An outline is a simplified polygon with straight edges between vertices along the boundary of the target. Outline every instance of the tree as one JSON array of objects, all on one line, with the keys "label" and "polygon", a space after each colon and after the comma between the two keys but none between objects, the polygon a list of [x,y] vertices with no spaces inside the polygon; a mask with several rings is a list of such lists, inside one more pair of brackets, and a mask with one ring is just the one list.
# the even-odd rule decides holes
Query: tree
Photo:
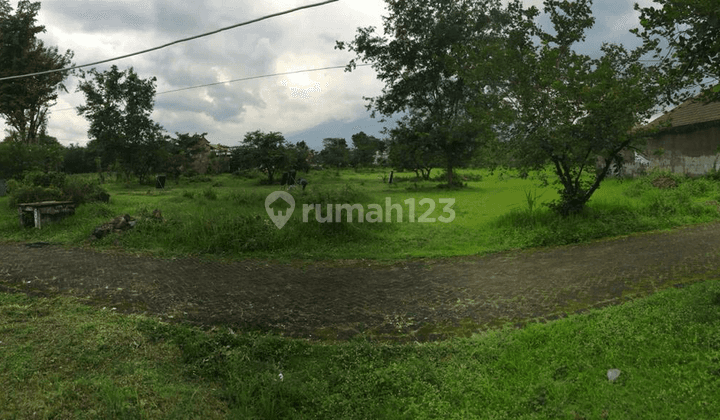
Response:
[{"label": "tree", "polygon": [[96,170],[96,165],[94,161],[95,157],[87,147],[71,144],[64,149],[63,167],[63,171],[68,174],[91,173]]},{"label": "tree", "polygon": [[[640,20],[643,31],[636,29],[631,31],[641,37],[649,48],[655,48],[655,59],[661,59],[661,67],[665,76],[664,81],[666,103],[677,103],[686,99],[692,92],[679,93],[683,89],[698,84],[704,89],[706,85],[704,78],[714,78],[714,87],[703,92],[704,98],[709,101],[720,101],[720,36],[720,4],[715,0],[654,0],[656,7],[641,8],[635,3],[635,10],[640,11]],[[667,52],[658,47],[661,41],[667,42]]]},{"label": "tree", "polygon": [[282,134],[278,132],[265,133],[259,130],[246,133],[242,144],[233,151],[233,157],[232,162],[242,165],[240,169],[259,169],[267,174],[269,184],[273,183],[275,174],[286,167],[288,162],[287,144]]},{"label": "tree", "polygon": [[142,183],[150,171],[157,169],[162,165],[161,152],[166,143],[162,134],[162,127],[150,118],[154,105],[155,85],[156,78],[142,79],[135,73],[132,67],[125,71],[120,72],[114,64],[109,71],[99,72],[95,69],[88,71],[93,79],[87,80],[87,74],[83,72],[81,76],[83,80],[76,89],[84,93],[87,103],[77,108],[78,114],[83,116],[91,122],[88,134],[100,153],[101,159],[106,165],[115,162],[119,162],[127,175],[134,174]]},{"label": "tree", "polygon": [[[622,46],[606,44],[601,48],[602,57],[594,59],[573,50],[572,45],[584,39],[584,34],[594,23],[590,8],[591,1],[546,0],[544,9],[553,25],[553,34],[544,32],[532,21],[539,12],[534,8],[523,10],[519,1],[510,4],[515,23],[509,31],[503,53],[492,56],[503,65],[505,77],[505,101],[497,113],[509,118],[505,124],[512,161],[523,168],[536,169],[551,163],[561,185],[560,201],[551,206],[561,215],[579,213],[606,176],[613,163],[621,163],[621,150],[638,146],[647,133],[636,127],[651,114],[657,103],[658,89],[656,68],[643,65],[640,59],[647,51],[647,45],[628,53]],[[481,53],[482,49],[464,48],[473,63],[487,63],[487,55]],[[477,80],[484,81],[486,68],[479,65],[464,71],[467,80],[473,79],[473,72],[482,72]],[[487,110],[482,107],[469,112],[482,114]],[[594,172],[598,159],[602,165]]]},{"label": "tree", "polygon": [[390,138],[388,143],[389,151],[389,159],[392,166],[398,170],[413,170],[418,178],[429,179],[432,168],[441,165],[443,158],[442,153],[437,146],[430,135],[426,133],[427,130],[421,126],[421,122],[413,121],[407,116],[400,120],[395,128],[389,130]]},{"label": "tree", "polygon": [[312,156],[312,151],[307,145],[305,141],[300,141],[295,144],[291,144],[287,146],[288,158],[288,165],[291,170],[309,172],[310,166],[310,160]]},{"label": "tree", "polygon": [[343,138],[325,138],[323,141],[323,149],[319,152],[319,157],[323,164],[330,166],[334,166],[338,168],[345,166],[349,163],[349,149],[346,140]]},{"label": "tree", "polygon": [[[383,17],[385,36],[376,35],[374,27],[360,28],[354,40],[349,43],[337,41],[336,49],[354,51],[360,60],[371,63],[385,85],[382,95],[366,99],[374,117],[376,112],[388,117],[396,113],[412,113],[413,117],[424,121],[427,128],[426,133],[443,154],[448,184],[452,184],[453,168],[469,159],[482,137],[471,130],[478,130],[481,119],[469,126],[465,105],[469,98],[479,95],[486,95],[485,91],[471,90],[459,74],[452,60],[453,46],[474,41],[490,42],[498,36],[500,28],[508,22],[498,0],[387,0],[389,16]],[[346,67],[346,71],[352,71],[356,65],[354,58]],[[479,133],[487,132],[480,128]]]},{"label": "tree", "polygon": [[353,166],[371,166],[374,162],[376,151],[381,153],[384,151],[385,147],[384,143],[379,139],[373,136],[369,136],[362,131],[351,136],[353,147],[350,152],[350,160]]},{"label": "tree", "polygon": [[[14,16],[8,0],[0,0],[0,74],[0,78],[65,68],[71,64],[73,54],[69,49],[63,55],[59,54],[57,47],[48,47],[35,36],[45,31],[45,27],[36,24],[36,18],[41,3],[19,0]],[[37,143],[39,133],[43,132],[46,125],[48,108],[54,105],[59,90],[66,90],[63,82],[68,72],[55,72],[42,75],[0,81],[0,112],[9,126],[16,130],[21,141],[32,144]]]},{"label": "tree", "polygon": [[43,143],[31,144],[20,140],[19,136],[11,134],[2,142],[0,142],[0,179],[14,178],[18,179],[22,178],[23,172],[32,170],[51,171],[58,171],[63,161],[63,146],[54,138],[49,136],[43,137]]}]

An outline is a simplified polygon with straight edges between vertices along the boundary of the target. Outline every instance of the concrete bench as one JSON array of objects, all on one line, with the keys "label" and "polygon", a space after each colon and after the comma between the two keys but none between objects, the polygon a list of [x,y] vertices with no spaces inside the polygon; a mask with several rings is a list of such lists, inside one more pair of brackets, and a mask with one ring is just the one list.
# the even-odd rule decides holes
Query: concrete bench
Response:
[{"label": "concrete bench", "polygon": [[[57,221],[75,213],[75,204],[71,201],[43,201],[45,202],[25,203],[18,204],[18,212],[20,220],[20,225],[24,227],[30,225],[29,219],[34,222],[34,227],[39,229],[45,224]],[[32,218],[28,217],[32,214]]]}]

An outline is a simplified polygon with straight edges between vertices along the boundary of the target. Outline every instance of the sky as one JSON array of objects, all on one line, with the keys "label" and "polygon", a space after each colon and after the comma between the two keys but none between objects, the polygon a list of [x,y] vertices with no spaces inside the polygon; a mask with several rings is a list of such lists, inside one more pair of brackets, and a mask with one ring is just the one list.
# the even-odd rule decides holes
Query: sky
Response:
[{"label": "sky", "polygon": [[[322,149],[322,138],[343,137],[351,144],[351,136],[361,131],[382,138],[383,123],[371,117],[363,98],[381,95],[383,85],[371,67],[359,67],[352,72],[334,69],[275,76],[167,93],[165,91],[235,79],[334,66],[344,66],[355,57],[353,53],[334,49],[336,41],[352,41],[359,27],[375,26],[382,34],[382,17],[386,12],[383,0],[341,0],[334,3],[302,10],[144,54],[95,66],[101,72],[115,64],[122,70],[132,67],[141,78],[157,77],[155,105],[152,117],[168,133],[207,133],[206,138],[213,144],[238,145],[246,133],[257,130],[281,132],[290,143],[305,140],[311,148]],[[220,0],[44,0],[38,16],[38,23],[46,27],[46,32],[38,36],[47,44],[74,51],[73,64],[85,64],[131,53],[319,1],[315,0],[232,1]],[[639,25],[639,14],[633,10],[634,0],[596,0],[592,7],[595,23],[580,51],[590,55],[598,52],[603,42],[621,43],[628,48],[640,43],[629,30]],[[69,93],[61,93],[49,117],[48,134],[58,139],[63,145],[88,143],[88,123],[74,108],[84,103],[84,95],[76,90],[78,79],[71,76],[65,81]],[[540,0],[522,2],[542,9]],[[651,5],[650,0],[640,0],[641,7]],[[18,2],[10,0],[13,10]]]}]

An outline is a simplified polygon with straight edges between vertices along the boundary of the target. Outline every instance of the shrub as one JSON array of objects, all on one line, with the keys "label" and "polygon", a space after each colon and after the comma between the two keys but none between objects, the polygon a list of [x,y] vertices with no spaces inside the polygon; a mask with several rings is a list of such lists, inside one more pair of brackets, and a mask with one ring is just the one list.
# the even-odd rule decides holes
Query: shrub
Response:
[{"label": "shrub", "polygon": [[53,172],[28,172],[24,177],[22,182],[10,181],[8,190],[10,194],[9,204],[12,208],[19,203],[45,201],[72,201],[77,205],[89,202],[108,202],[110,196],[100,185],[80,179],[66,179],[65,174]]},{"label": "shrub", "polygon": [[51,172],[31,171],[25,173],[23,179],[23,184],[39,186],[46,188],[51,187],[56,187],[61,190],[65,185],[66,175],[60,172]]},{"label": "shrub", "polygon": [[84,181],[80,179],[68,179],[63,188],[63,199],[72,201],[77,205],[92,202],[109,202],[110,195],[99,184],[92,182]]},{"label": "shrub", "polygon": [[49,187],[45,187],[34,185],[29,185],[24,183],[13,189],[10,195],[9,203],[10,207],[14,207],[21,203],[61,200],[63,199],[63,192],[58,188],[53,186]]}]

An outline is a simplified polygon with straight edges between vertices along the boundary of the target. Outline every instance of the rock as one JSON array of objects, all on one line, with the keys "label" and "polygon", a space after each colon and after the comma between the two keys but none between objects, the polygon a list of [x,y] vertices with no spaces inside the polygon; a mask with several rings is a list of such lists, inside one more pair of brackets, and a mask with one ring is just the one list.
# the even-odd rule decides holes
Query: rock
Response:
[{"label": "rock", "polygon": [[613,382],[620,376],[621,372],[619,369],[611,369],[607,371],[607,376],[609,381],[612,382]]}]

